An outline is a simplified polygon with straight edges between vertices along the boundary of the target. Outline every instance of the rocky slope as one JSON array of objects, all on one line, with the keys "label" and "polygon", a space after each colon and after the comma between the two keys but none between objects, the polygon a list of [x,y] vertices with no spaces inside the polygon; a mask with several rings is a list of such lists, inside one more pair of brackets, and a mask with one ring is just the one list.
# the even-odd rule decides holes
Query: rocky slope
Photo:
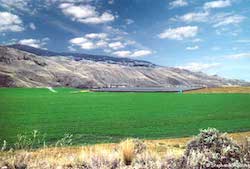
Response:
[{"label": "rocky slope", "polygon": [[205,74],[193,72],[176,68],[157,66],[149,62],[139,61],[130,59],[126,60],[110,61],[113,57],[108,57],[108,59],[102,58],[103,60],[89,59],[91,55],[87,58],[81,57],[81,59],[76,59],[76,57],[59,56],[49,55],[51,56],[41,56],[10,47],[0,46],[0,87],[23,87],[66,86],[82,88],[105,87],[116,86],[139,87],[162,87],[182,85],[185,86],[212,86],[235,85],[250,85],[246,82],[237,80],[229,80],[216,76],[209,76]]}]

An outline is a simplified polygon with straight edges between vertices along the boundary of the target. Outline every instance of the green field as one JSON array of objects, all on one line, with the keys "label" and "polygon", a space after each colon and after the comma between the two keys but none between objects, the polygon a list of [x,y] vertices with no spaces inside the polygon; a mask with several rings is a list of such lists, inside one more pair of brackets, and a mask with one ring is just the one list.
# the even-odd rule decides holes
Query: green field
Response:
[{"label": "green field", "polygon": [[53,93],[47,89],[31,89],[17,88],[7,89],[2,88],[0,91],[0,140],[5,139],[12,143],[18,133],[30,132],[35,129],[47,134],[46,138],[52,142],[60,138],[66,133],[74,134],[75,143],[79,144],[103,142],[114,142],[127,137],[132,137],[152,139],[160,138],[190,136],[198,133],[200,128],[215,127],[222,131],[230,132],[239,131],[250,131],[250,94],[193,94],[147,93],[77,93],[71,92],[77,89],[56,88],[57,93]]}]

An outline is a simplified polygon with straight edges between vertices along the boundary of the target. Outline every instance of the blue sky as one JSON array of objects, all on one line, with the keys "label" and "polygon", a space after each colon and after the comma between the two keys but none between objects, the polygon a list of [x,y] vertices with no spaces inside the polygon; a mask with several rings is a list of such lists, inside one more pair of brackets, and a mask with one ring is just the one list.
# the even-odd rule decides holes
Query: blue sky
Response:
[{"label": "blue sky", "polygon": [[188,69],[195,71],[202,71],[212,75],[217,74],[224,77],[242,79],[250,81],[250,0],[156,0],[88,0],[0,0],[0,43],[4,44],[19,43],[47,49],[55,51],[67,51],[107,55],[121,57],[126,57],[147,60],[160,65],[178,67]]}]

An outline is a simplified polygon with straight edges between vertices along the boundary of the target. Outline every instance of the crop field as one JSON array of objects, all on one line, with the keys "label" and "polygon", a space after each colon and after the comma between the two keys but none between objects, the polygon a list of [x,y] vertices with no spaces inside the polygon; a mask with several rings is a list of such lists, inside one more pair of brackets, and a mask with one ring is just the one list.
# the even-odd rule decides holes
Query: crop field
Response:
[{"label": "crop field", "polygon": [[172,138],[196,135],[201,128],[214,127],[222,131],[227,132],[250,131],[250,94],[188,94],[166,93],[130,93],[86,92],[75,89],[65,88],[57,88],[50,90],[43,88],[34,88],[30,89],[24,88],[2,88],[0,91],[0,140],[7,140],[7,142],[14,142],[17,134],[38,130],[46,135],[47,140],[53,142],[59,139],[66,133],[74,134],[74,144],[89,144],[103,142],[117,142],[124,138],[131,137],[151,139]]},{"label": "crop field", "polygon": [[250,93],[250,87],[219,87],[215,88],[205,88],[196,90],[186,91],[184,92],[187,93]]}]

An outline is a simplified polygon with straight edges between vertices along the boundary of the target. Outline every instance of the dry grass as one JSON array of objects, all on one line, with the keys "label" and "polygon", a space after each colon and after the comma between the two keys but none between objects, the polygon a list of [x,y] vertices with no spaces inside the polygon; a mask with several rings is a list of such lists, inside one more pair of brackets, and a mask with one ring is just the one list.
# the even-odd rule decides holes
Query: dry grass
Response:
[{"label": "dry grass", "polygon": [[135,145],[132,139],[128,139],[126,140],[122,142],[121,141],[120,147],[121,145],[121,149],[123,160],[126,165],[130,165],[131,164],[133,159],[135,155]]},{"label": "dry grass", "polygon": [[197,90],[189,91],[184,92],[186,93],[250,93],[250,87],[220,87],[216,88],[206,88]]},{"label": "dry grass", "polygon": [[[0,166],[15,166],[21,168],[27,166],[32,169],[39,168],[47,169],[54,168],[85,168],[78,165],[83,165],[86,169],[93,168],[104,168],[108,166],[111,168],[111,166],[119,166],[119,168],[124,168],[139,165],[144,164],[149,167],[143,167],[148,168],[157,168],[161,164],[162,166],[162,160],[167,158],[172,159],[177,159],[183,156],[187,143],[193,138],[189,137],[187,138],[166,139],[158,140],[145,140],[145,142],[138,144],[134,139],[128,139],[118,144],[110,143],[112,144],[100,144],[82,147],[78,146],[74,147],[48,148],[38,149],[34,151],[27,151],[21,150],[13,152],[0,152]],[[236,133],[228,134],[228,136],[232,138],[239,144],[246,144],[246,138],[250,136],[250,132],[243,132],[241,133]],[[143,147],[141,144],[145,144],[147,148],[146,151],[138,151],[137,149]],[[248,146],[249,142],[244,146]]]}]

